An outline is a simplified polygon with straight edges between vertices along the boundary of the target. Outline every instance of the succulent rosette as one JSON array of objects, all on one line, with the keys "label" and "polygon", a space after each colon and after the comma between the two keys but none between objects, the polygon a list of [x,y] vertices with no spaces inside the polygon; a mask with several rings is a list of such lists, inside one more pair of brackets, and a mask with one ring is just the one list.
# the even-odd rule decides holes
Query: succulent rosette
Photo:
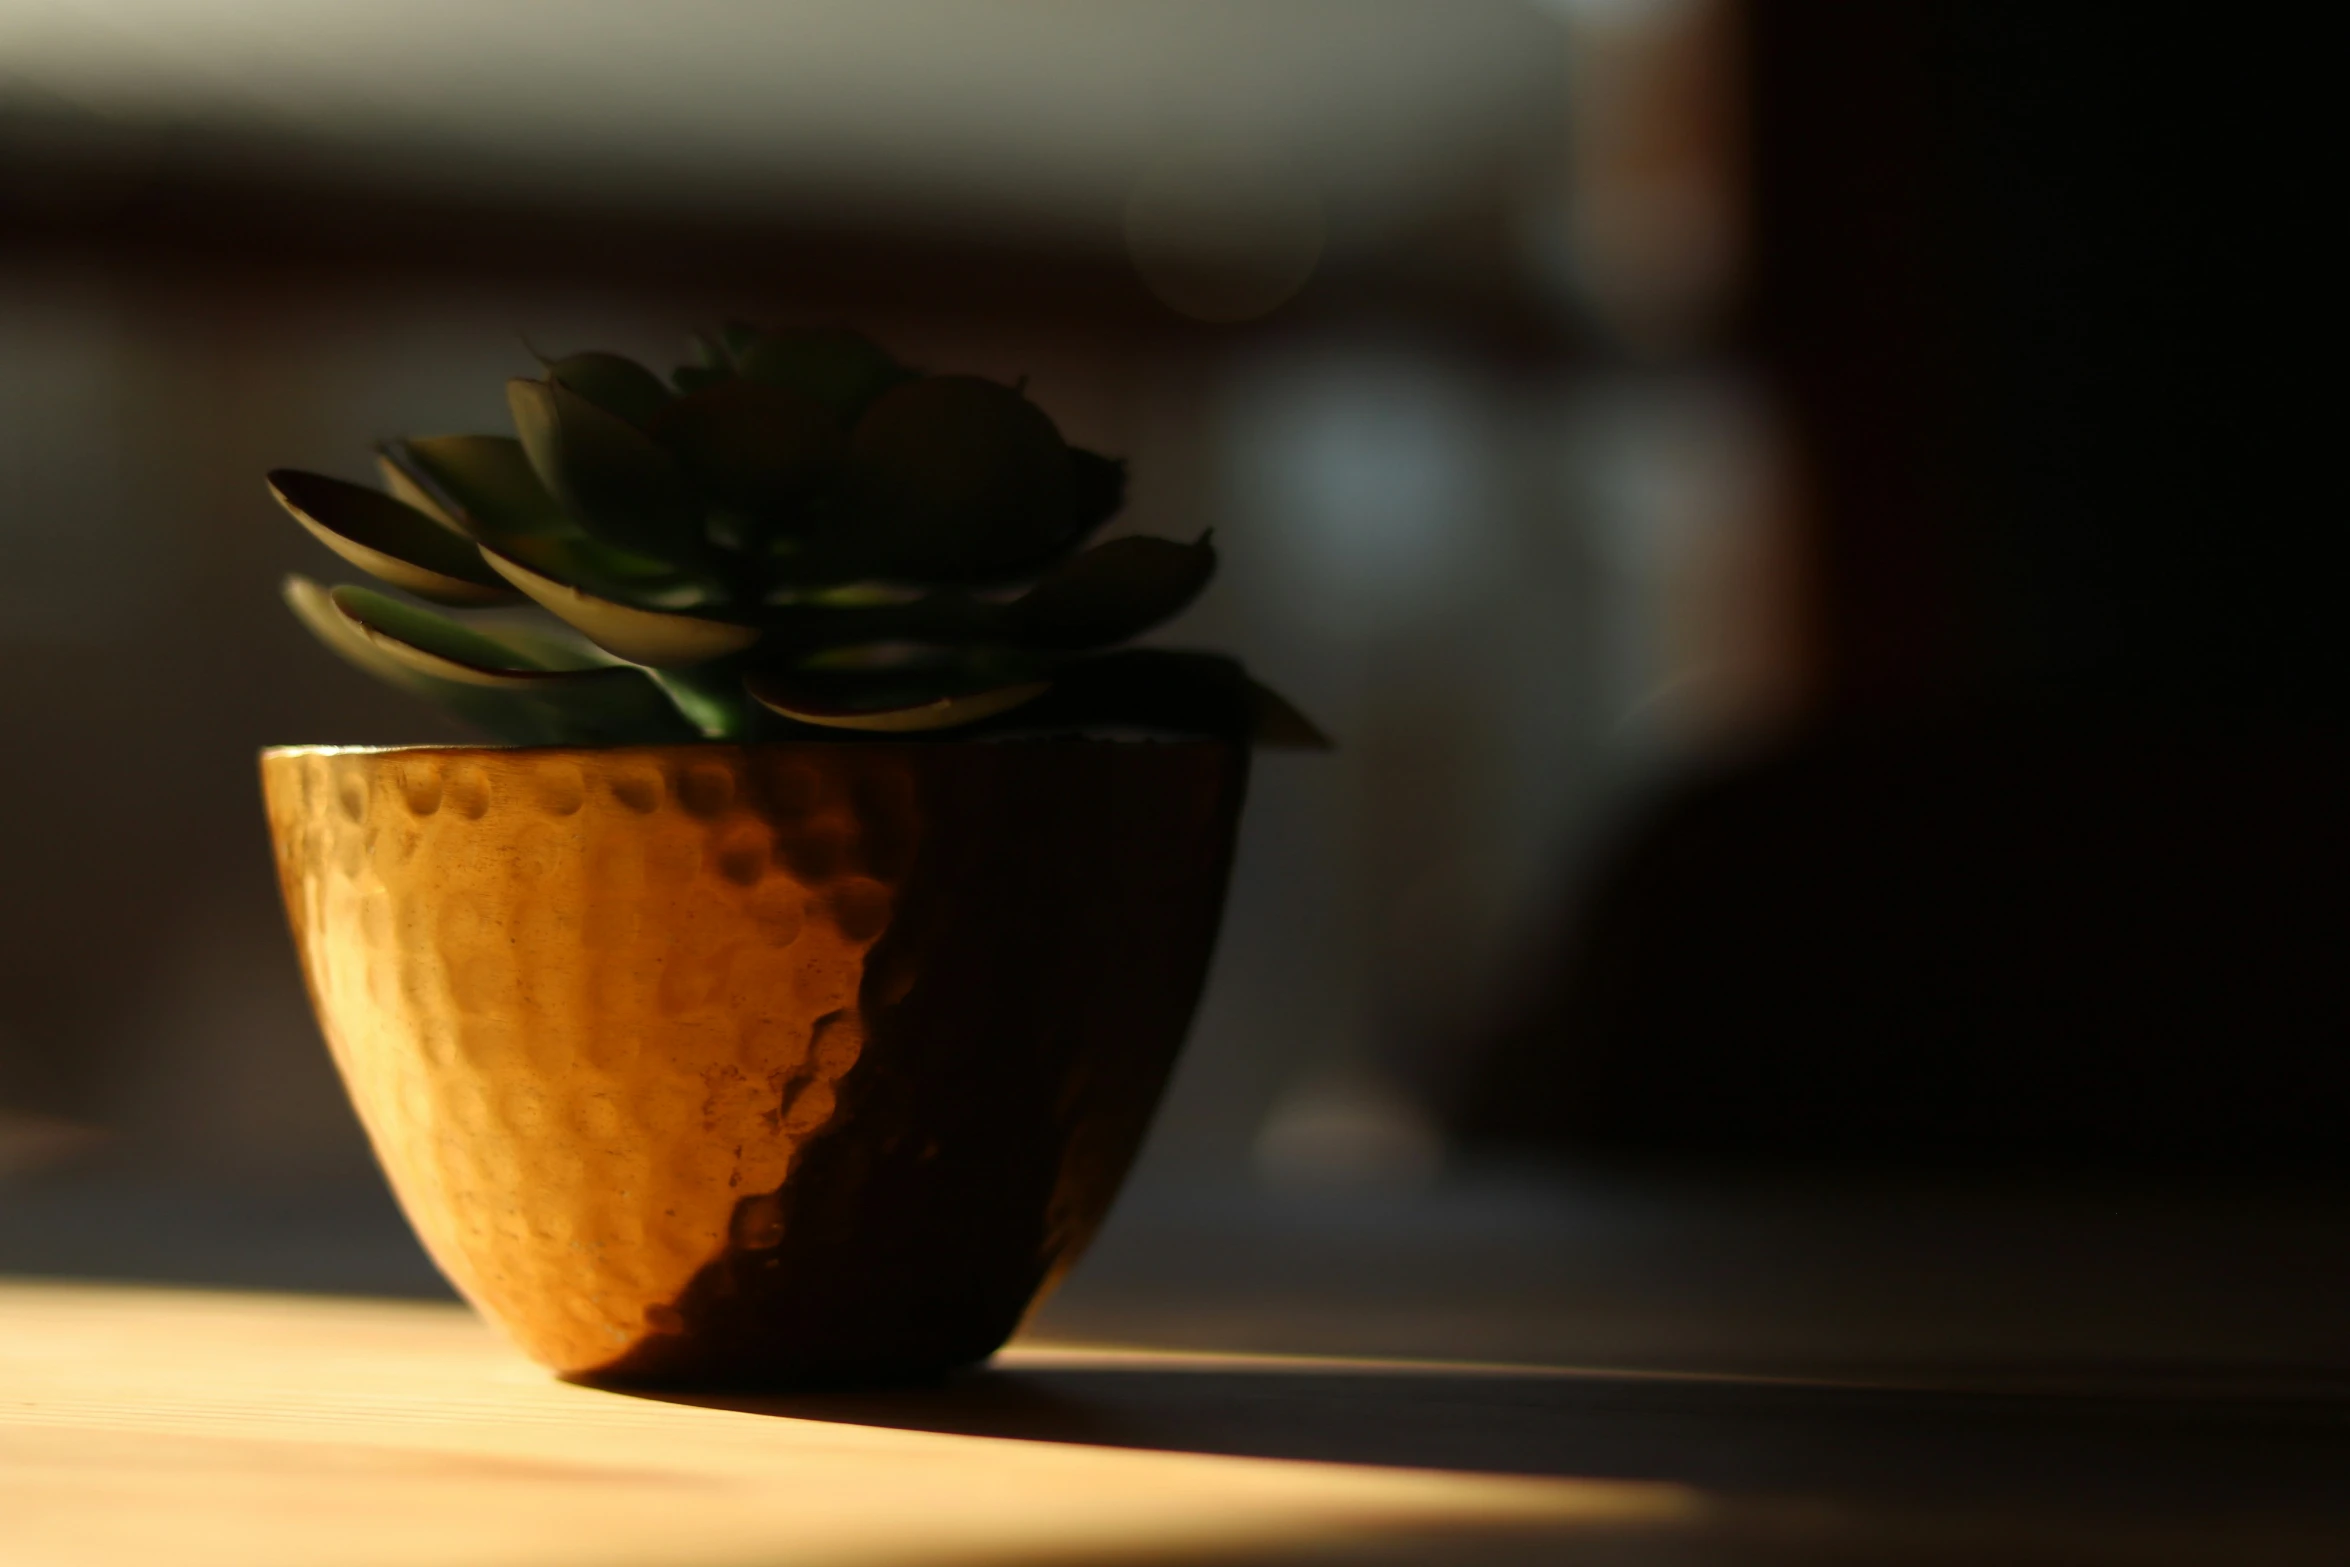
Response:
[{"label": "succulent rosette", "polygon": [[[514,435],[446,435],[384,441],[377,453],[382,489],[289,469],[268,476],[273,496],[334,553],[397,592],[288,577],[284,596],[303,624],[348,661],[511,744],[563,744],[1118,731],[1209,733],[1275,744],[1326,744],[1298,712],[1221,655],[1120,646],[1182,612],[1208,584],[1217,564],[1212,542],[1133,535],[1088,543],[1124,501],[1124,464],[1070,445],[1022,389],[968,376],[919,374],[850,331],[731,327],[696,341],[695,359],[665,379],[622,355],[588,351],[545,362],[543,375],[508,382]],[[552,620],[526,625],[514,612],[534,606]]]}]

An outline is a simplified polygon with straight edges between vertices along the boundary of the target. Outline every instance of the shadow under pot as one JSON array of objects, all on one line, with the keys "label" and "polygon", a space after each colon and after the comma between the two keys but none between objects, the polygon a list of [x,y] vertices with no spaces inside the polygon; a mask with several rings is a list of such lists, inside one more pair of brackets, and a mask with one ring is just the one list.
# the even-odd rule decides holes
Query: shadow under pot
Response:
[{"label": "shadow under pot", "polygon": [[987,1357],[1072,1263],[1098,1227],[1137,1149],[1194,1012],[1222,908],[1248,751],[1225,741],[1077,741],[691,745],[599,749],[283,748],[263,754],[262,776],[283,889],[319,1021],[380,1162],[423,1243],[458,1290],[543,1364],[573,1377],[685,1385],[770,1386],[876,1383],[931,1376]]}]

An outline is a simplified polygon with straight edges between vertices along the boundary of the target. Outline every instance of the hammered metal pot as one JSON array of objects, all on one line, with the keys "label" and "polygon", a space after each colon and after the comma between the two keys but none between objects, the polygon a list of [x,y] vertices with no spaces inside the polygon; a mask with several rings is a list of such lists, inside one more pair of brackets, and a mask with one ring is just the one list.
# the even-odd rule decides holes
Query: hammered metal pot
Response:
[{"label": "hammered metal pot", "polygon": [[319,1021],[377,1154],[418,1235],[456,1287],[542,1364],[588,1379],[736,1386],[877,1382],[930,1375],[987,1357],[1074,1260],[1101,1222],[1141,1139],[1194,1010],[1220,915],[1248,756],[1226,742],[1067,741],[594,748],[285,748],[263,754],[263,785],[286,900]]}]

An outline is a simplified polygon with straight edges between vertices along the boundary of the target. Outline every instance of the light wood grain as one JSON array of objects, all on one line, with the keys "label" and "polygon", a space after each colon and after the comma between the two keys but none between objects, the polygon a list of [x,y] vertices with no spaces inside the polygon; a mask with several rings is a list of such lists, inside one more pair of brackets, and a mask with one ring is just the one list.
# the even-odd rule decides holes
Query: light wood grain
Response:
[{"label": "light wood grain", "polygon": [[[1678,1530],[1704,1511],[1692,1492],[1670,1485],[1451,1473],[974,1436],[658,1401],[563,1384],[528,1364],[458,1307],[156,1289],[0,1283],[0,1561],[11,1567],[92,1567],[116,1563],[312,1567],[457,1563],[475,1567],[688,1567],[774,1563],[964,1563],[1342,1559],[1376,1541],[1381,1562],[1452,1561],[1479,1540],[1539,1551],[1578,1537]],[[1071,1365],[1071,1351],[1015,1349],[1011,1364]],[[1183,1357],[1110,1357],[1136,1369],[1198,1364]]]}]

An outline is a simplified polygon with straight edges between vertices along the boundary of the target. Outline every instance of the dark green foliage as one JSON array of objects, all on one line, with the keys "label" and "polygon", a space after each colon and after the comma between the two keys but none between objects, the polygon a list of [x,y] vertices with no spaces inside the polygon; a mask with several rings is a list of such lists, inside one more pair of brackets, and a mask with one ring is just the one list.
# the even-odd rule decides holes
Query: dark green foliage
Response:
[{"label": "dark green foliage", "polygon": [[652,371],[620,355],[592,351],[569,355],[546,365],[546,380],[567,390],[628,423],[644,428],[659,417],[674,394]]},{"label": "dark green foliage", "polygon": [[379,468],[394,493],[473,541],[554,535],[572,531],[570,519],[540,481],[519,441],[512,436],[444,436],[387,441],[379,446]]},{"label": "dark green foliage", "polygon": [[699,532],[706,507],[673,454],[643,430],[559,383],[518,379],[509,382],[509,404],[524,451],[541,481],[583,531],[603,543],[682,561],[699,558]]},{"label": "dark green foliage", "polygon": [[737,547],[751,548],[778,531],[804,529],[810,504],[837,480],[847,438],[841,423],[825,406],[804,395],[747,379],[725,379],[683,397],[665,408],[651,427],[653,435],[673,453],[679,466],[713,507],[729,509],[751,520]]},{"label": "dark green foliage", "polygon": [[324,543],[393,586],[454,606],[533,600],[561,623],[550,632],[459,622],[375,593],[289,582],[288,602],[320,638],[355,663],[517,743],[571,743],[768,736],[1153,729],[1318,741],[1310,726],[1223,658],[1162,653],[1095,654],[1179,614],[1213,576],[1211,545],[1132,536],[1082,548],[1124,500],[1124,464],[1071,446],[1021,390],[968,376],[922,376],[846,330],[764,330],[736,323],[694,341],[695,358],[667,382],[618,354],[572,353],[508,387],[517,436],[439,436],[385,442],[379,457],[390,494],[288,470],[271,475],[273,493]]},{"label": "dark green foliage", "polygon": [[737,358],[738,373],[746,379],[806,397],[826,408],[845,427],[854,426],[878,396],[916,375],[862,336],[843,330],[806,330],[761,335],[752,340]]},{"label": "dark green foliage", "polygon": [[1006,608],[1005,618],[1017,640],[1039,648],[1081,650],[1121,643],[1180,612],[1205,588],[1215,569],[1215,555],[1205,536],[1191,546],[1145,535],[1112,540],[1080,554]]},{"label": "dark green foliage", "polygon": [[277,469],[267,477],[272,493],[297,520],[346,560],[416,595],[440,603],[475,605],[510,600],[514,594],[469,540],[440,524],[433,516],[380,491],[322,475]]},{"label": "dark green foliage", "polygon": [[846,484],[849,513],[869,539],[875,561],[886,575],[949,580],[998,577],[1034,566],[1078,534],[1077,487],[1069,449],[1043,411],[1009,388],[972,377],[940,376],[907,381],[876,399],[850,436]]}]

